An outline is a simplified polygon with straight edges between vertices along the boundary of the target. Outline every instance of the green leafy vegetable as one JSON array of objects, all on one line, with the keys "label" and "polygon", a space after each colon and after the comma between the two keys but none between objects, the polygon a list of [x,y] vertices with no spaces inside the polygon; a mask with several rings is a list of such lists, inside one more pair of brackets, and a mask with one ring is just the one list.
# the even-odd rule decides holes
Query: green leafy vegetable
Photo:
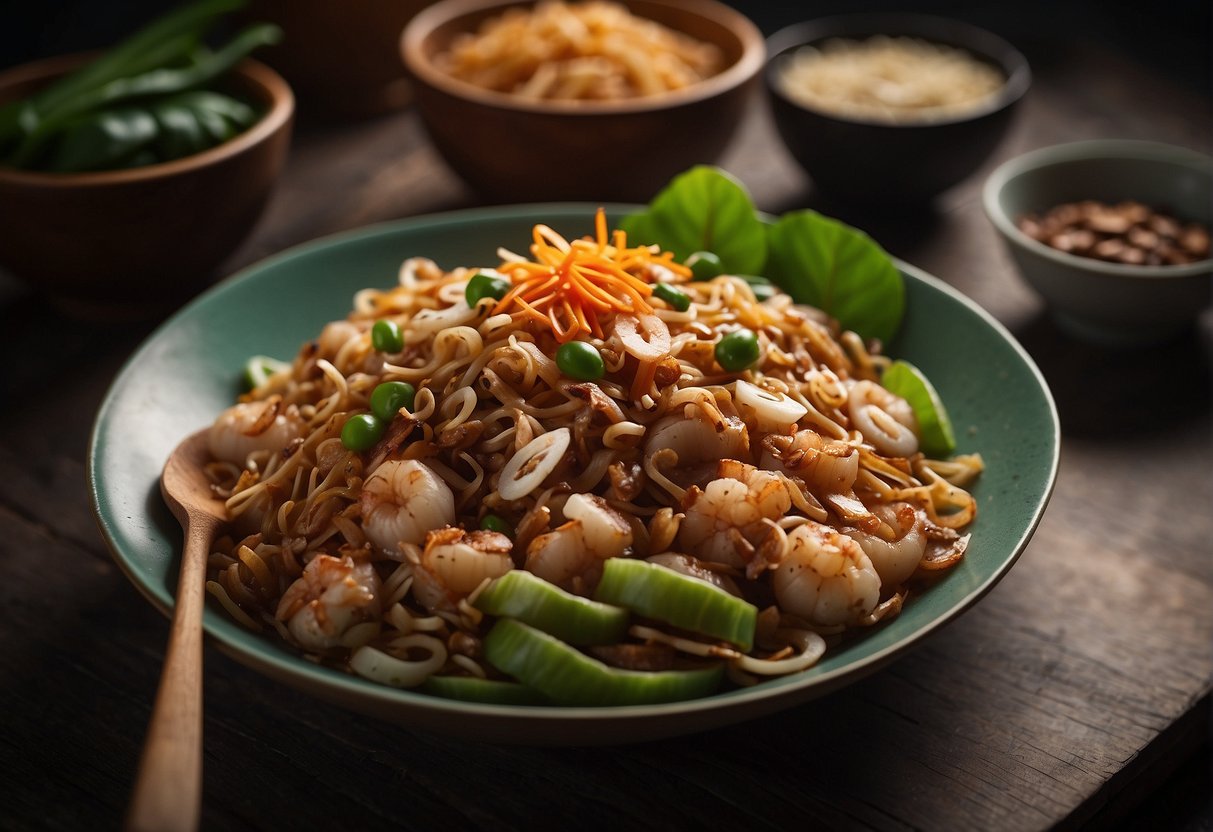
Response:
[{"label": "green leafy vegetable", "polygon": [[634,243],[656,243],[683,261],[696,252],[707,250],[719,255],[724,273],[745,278],[761,302],[774,294],[767,278],[800,303],[818,306],[845,326],[867,337],[889,340],[896,332],[904,311],[904,286],[900,273],[883,249],[862,232],[809,210],[788,213],[771,224],[760,215],[743,186],[721,169],[700,165],[675,178],[643,211],[624,218],[621,225]]},{"label": "green leafy vegetable", "polygon": [[918,422],[922,450],[928,455],[945,457],[954,452],[956,445],[952,424],[945,408],[933,385],[918,368],[903,360],[895,360],[884,372],[880,381],[886,389],[908,401]]},{"label": "green leafy vegetable", "polygon": [[115,109],[87,116],[70,125],[64,130],[54,153],[45,165],[47,169],[58,172],[71,172],[110,169],[120,166],[140,150],[152,143],[159,133],[159,127],[155,118],[146,111],[137,109]]},{"label": "green leafy vegetable", "polygon": [[251,107],[228,96],[208,90],[255,48],[280,41],[281,29],[270,24],[252,24],[213,52],[201,44],[204,33],[217,17],[243,4],[232,0],[205,0],[163,16],[92,62],[31,97],[0,108],[0,162],[20,168],[66,172],[113,169],[166,161],[222,143],[253,124],[258,114]]},{"label": "green leafy vegetable", "polygon": [[838,320],[844,329],[851,329],[865,336],[888,341],[896,332],[904,312],[904,284],[900,274],[887,254],[863,232],[810,210],[801,210],[784,215],[768,229],[768,257],[766,274],[797,302],[816,306]]},{"label": "green leafy vegetable", "polygon": [[202,0],[165,14],[108,51],[96,60],[64,77],[25,100],[13,102],[0,108],[0,148],[15,135],[32,132],[42,115],[52,112],[66,102],[83,93],[93,90],[119,78],[141,74],[157,67],[177,63],[188,57],[198,46],[202,33],[218,18],[241,7],[245,0]]},{"label": "green leafy vegetable", "polygon": [[706,166],[698,166],[677,177],[655,197],[647,210],[624,218],[620,225],[634,243],[658,243],[682,261],[697,251],[711,251],[719,257],[726,273],[759,273],[765,260],[764,228],[744,187],[734,179],[718,169]]}]

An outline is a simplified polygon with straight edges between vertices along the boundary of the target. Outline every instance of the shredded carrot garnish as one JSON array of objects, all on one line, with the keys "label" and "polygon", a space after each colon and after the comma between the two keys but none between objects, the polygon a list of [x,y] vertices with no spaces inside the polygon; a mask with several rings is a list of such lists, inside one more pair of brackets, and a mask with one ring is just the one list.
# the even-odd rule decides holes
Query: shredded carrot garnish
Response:
[{"label": "shredded carrot garnish", "polygon": [[595,236],[570,242],[546,225],[533,226],[531,252],[534,261],[504,262],[497,270],[514,284],[493,309],[494,314],[506,312],[515,316],[548,324],[559,343],[568,342],[583,334],[601,337],[603,331],[598,316],[612,313],[647,314],[654,311],[648,300],[654,290],[649,266],[658,265],[685,277],[691,276],[687,267],[674,261],[672,253],[659,251],[649,246],[628,247],[625,231],[617,230],[609,235],[604,210],[599,208],[595,218]]}]

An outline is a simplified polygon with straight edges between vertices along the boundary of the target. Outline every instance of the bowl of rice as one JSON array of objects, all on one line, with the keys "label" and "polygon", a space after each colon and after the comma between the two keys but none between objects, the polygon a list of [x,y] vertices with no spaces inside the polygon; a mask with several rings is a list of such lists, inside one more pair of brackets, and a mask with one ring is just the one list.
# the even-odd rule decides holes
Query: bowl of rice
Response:
[{"label": "bowl of rice", "polygon": [[1007,131],[1016,105],[1030,87],[1030,69],[1024,56],[1008,42],[990,32],[956,20],[914,14],[858,14],[825,18],[787,27],[770,36],[764,79],[776,126],[787,148],[813,180],[814,187],[832,200],[872,207],[924,204],[969,176],[987,160]]},{"label": "bowl of rice", "polygon": [[762,34],[743,14],[715,0],[587,0],[570,4],[559,0],[523,3],[500,0],[443,0],[419,13],[403,31],[402,54],[414,81],[417,108],[438,152],[451,168],[483,196],[508,202],[575,199],[646,201],[677,173],[695,164],[716,162],[742,122],[765,58]]}]

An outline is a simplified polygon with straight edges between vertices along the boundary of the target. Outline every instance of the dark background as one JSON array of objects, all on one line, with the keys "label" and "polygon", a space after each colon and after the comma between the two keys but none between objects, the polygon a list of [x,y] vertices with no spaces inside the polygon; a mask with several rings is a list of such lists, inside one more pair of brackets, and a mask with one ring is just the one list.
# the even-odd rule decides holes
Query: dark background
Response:
[{"label": "dark background", "polygon": [[[1047,2],[1043,0],[1025,0],[1021,2],[901,2],[862,0],[855,2],[785,2],[732,0],[731,4],[744,12],[768,34],[784,25],[829,14],[860,11],[909,11],[937,14],[964,20],[1002,34],[1020,48],[1034,65],[1047,64],[1058,52],[1058,43],[1079,34],[1132,53],[1185,84],[1206,92],[1213,87],[1213,68],[1210,63],[1210,44],[1213,39],[1213,4],[1206,0],[1179,0],[1163,3],[1129,2]],[[21,15],[6,10],[0,20],[0,69],[36,58],[109,45],[175,3],[168,0],[42,0],[26,5]],[[346,3],[353,14],[362,0],[332,0]],[[1210,113],[1192,114],[1209,120]]]}]

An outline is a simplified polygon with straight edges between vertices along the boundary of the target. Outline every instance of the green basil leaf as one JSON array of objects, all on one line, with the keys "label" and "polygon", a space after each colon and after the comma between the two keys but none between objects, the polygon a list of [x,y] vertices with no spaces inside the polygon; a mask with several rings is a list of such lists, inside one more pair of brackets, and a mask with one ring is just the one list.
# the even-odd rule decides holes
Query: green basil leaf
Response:
[{"label": "green basil leaf", "polygon": [[161,129],[160,136],[157,142],[157,148],[164,161],[180,158],[200,152],[212,146],[212,141],[203,129],[193,111],[189,107],[171,100],[155,105],[152,111]]},{"label": "green basil leaf", "polygon": [[797,302],[816,306],[839,321],[843,328],[853,330],[865,337],[889,341],[897,331],[904,311],[905,293],[903,279],[889,256],[865,233],[810,210],[787,213],[767,228],[767,265],[765,273]]},{"label": "green basil leaf", "polygon": [[719,257],[726,273],[735,274],[761,273],[766,254],[764,227],[745,188],[736,180],[718,168],[707,166],[697,166],[678,176],[652,200],[647,210],[625,217],[620,225],[633,244],[658,244],[681,261],[696,251],[711,251]]},{"label": "green basil leaf", "polygon": [[180,99],[188,96],[188,104],[195,109],[206,109],[221,116],[233,126],[237,131],[241,131],[256,121],[257,114],[253,108],[245,103],[227,95],[207,90],[200,90],[176,97]]},{"label": "green basil leaf", "polygon": [[235,135],[237,131],[222,113],[212,107],[206,92],[194,92],[176,97],[179,102],[190,109],[212,146],[223,143]]},{"label": "green basil leaf", "polygon": [[75,122],[63,133],[46,167],[55,172],[75,172],[105,170],[126,166],[127,160],[135,156],[155,140],[159,131],[158,123],[148,112],[137,109],[122,109],[100,112]]}]

